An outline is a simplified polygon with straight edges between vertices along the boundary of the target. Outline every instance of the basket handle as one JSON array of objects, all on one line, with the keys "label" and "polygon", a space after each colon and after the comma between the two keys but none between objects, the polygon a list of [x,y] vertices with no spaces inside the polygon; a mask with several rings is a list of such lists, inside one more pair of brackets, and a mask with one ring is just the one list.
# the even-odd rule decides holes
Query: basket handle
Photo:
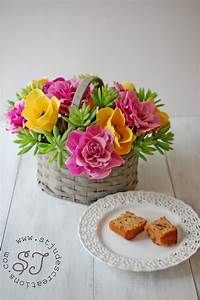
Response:
[{"label": "basket handle", "polygon": [[97,87],[99,87],[101,88],[104,84],[101,78],[100,78],[96,76],[91,76],[82,80],[81,84],[78,87],[75,93],[72,101],[72,105],[79,107],[81,106],[81,102],[84,94],[89,85],[94,81],[97,82]]}]

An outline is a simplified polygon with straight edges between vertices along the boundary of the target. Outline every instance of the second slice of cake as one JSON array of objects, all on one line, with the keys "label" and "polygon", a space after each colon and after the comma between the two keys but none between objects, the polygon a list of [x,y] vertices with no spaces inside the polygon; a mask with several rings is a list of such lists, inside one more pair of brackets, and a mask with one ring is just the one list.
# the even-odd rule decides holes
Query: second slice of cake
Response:
[{"label": "second slice of cake", "polygon": [[126,211],[126,212],[122,214],[118,217],[117,218],[110,221],[109,226],[111,230],[128,240],[133,239],[136,235],[144,230],[145,225],[147,221],[144,218],[140,217],[129,211]]},{"label": "second slice of cake", "polygon": [[145,225],[145,230],[148,235],[152,241],[158,245],[169,246],[177,243],[177,229],[166,217],[162,217],[152,222],[147,222],[146,227]]}]

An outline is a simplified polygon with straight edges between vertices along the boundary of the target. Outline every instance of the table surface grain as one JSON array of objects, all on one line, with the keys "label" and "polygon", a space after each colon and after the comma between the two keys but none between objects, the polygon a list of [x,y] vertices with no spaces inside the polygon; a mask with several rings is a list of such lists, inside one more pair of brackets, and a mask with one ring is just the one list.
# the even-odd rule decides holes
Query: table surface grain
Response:
[{"label": "table surface grain", "polygon": [[[126,272],[111,268],[90,256],[81,246],[77,233],[77,227],[81,216],[87,207],[83,205],[73,203],[53,198],[40,190],[36,182],[36,161],[29,153],[22,158],[16,157],[17,147],[12,141],[13,137],[4,131],[3,124],[1,121],[0,174],[0,253],[0,300],[7,300],[91,300],[127,300],[131,299],[144,300],[197,300],[200,296],[200,255],[199,251],[189,260],[175,267],[163,271],[148,273],[140,273]],[[156,155],[150,158],[148,163],[140,161],[139,168],[139,183],[136,190],[148,190],[160,192],[177,197],[189,204],[200,214],[200,186],[199,182],[200,174],[200,117],[177,117],[172,120],[172,126],[176,135],[174,146],[174,150],[165,156]],[[21,274],[12,277],[5,266],[11,267],[15,257],[21,251],[37,249],[37,243],[32,240],[17,242],[20,238],[29,236],[44,238],[43,245],[48,238],[47,245],[55,244],[60,257],[59,271],[51,273],[54,261],[52,256],[45,261],[41,273],[32,276],[34,284],[26,283],[30,278],[25,271]],[[41,274],[46,278],[49,272],[54,275],[47,283],[41,283]],[[22,265],[26,264],[21,260]]]}]

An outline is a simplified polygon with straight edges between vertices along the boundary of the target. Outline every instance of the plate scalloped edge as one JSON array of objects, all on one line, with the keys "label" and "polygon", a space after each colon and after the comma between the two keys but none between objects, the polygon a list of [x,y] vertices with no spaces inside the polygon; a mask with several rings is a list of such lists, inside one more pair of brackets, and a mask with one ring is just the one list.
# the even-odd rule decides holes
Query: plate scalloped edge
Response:
[{"label": "plate scalloped edge", "polygon": [[[80,240],[84,248],[94,257],[110,266],[125,270],[133,271],[137,272],[162,270],[176,265],[190,258],[198,249],[200,245],[200,219],[197,214],[192,208],[192,207],[180,200],[168,195],[160,193],[147,191],[129,191],[127,192],[121,192],[114,194],[112,194],[100,199],[91,205],[84,213],[79,224],[78,232]],[[187,235],[183,242],[167,257],[163,258],[150,258],[146,259],[126,257],[113,252],[102,244],[99,239],[97,233],[97,226],[98,222],[104,215],[117,207],[123,208],[123,204],[130,205],[136,200],[141,205],[146,202],[162,207],[166,208],[180,217]]]}]

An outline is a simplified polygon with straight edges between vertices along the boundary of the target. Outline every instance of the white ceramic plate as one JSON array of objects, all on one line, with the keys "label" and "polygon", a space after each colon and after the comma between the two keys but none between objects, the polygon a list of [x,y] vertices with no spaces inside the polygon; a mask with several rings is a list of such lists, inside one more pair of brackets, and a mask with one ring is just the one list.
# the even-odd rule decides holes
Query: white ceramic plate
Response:
[{"label": "white ceramic plate", "polygon": [[[166,195],[152,192],[142,192],[144,191],[135,192],[131,192],[119,193],[108,196],[99,200],[88,208],[81,219],[79,226],[79,236],[82,243],[85,248],[90,254],[111,266],[124,270],[139,271],[153,271],[167,268],[178,264],[187,259],[197,251],[200,244],[200,219],[193,209],[180,200]],[[146,236],[145,232],[139,234],[135,239],[128,241],[118,235],[110,230],[108,225],[109,221],[125,211],[129,210],[149,220],[153,220],[162,216],[166,216],[178,229],[178,242],[175,246],[167,247],[159,246],[155,244]]]}]

